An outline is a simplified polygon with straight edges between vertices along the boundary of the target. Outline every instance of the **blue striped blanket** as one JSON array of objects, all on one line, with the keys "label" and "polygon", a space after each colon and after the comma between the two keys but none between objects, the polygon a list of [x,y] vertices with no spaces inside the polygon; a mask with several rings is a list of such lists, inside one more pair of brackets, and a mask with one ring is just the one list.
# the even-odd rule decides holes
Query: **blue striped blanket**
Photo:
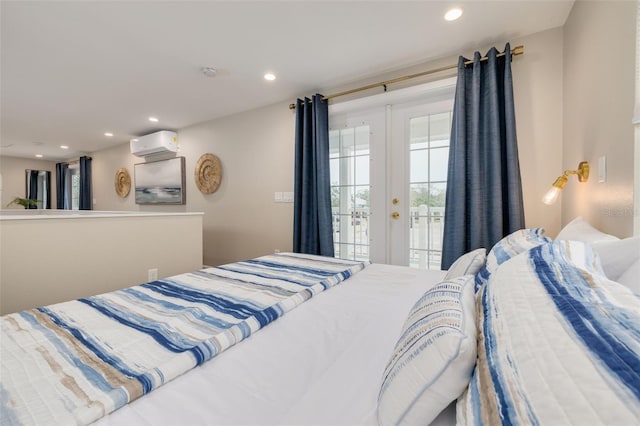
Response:
[{"label": "blue striped blanket", "polygon": [[365,267],[365,263],[297,254],[278,254],[179,275],[109,293],[6,315],[1,318],[1,350],[0,405],[2,425],[27,424],[88,424],[138,398],[236,344],[313,296],[334,286]]},{"label": "blue striped blanket", "polygon": [[478,360],[470,385],[457,403],[458,424],[489,425],[627,425],[640,424],[640,296],[623,286],[607,279],[602,272],[598,258],[589,245],[573,241],[555,241],[538,246],[507,261],[494,272],[481,292],[478,302],[479,314],[479,329]]}]

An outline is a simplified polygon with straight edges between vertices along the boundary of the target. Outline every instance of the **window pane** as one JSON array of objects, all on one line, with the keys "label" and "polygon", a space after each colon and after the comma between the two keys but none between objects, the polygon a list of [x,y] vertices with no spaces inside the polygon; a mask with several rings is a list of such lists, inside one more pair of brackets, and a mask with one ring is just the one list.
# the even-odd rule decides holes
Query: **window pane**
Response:
[{"label": "window pane", "polygon": [[355,186],[356,193],[354,201],[356,209],[361,209],[359,210],[366,209],[368,212],[370,205],[369,197],[370,193],[370,186]]},{"label": "window pane", "polygon": [[345,186],[347,187],[339,187],[339,199],[340,197],[339,210],[340,214],[345,215],[350,215],[353,210],[353,187]]},{"label": "window pane", "polygon": [[334,158],[330,159],[330,181],[332,186],[337,185],[339,185],[340,181],[340,164],[338,159],[337,158]]},{"label": "window pane", "polygon": [[355,155],[365,155],[369,154],[369,142],[370,130],[368,125],[366,126],[360,126],[355,129]]},{"label": "window pane", "polygon": [[329,142],[330,158],[334,158],[338,157],[340,150],[340,131],[338,130],[330,130],[329,133]]},{"label": "window pane", "polygon": [[429,116],[423,116],[410,119],[409,123],[410,131],[410,149],[427,148],[428,146],[428,141]]},{"label": "window pane", "polygon": [[428,217],[429,229],[429,249],[441,251],[443,238],[444,222],[441,217]]},{"label": "window pane", "polygon": [[364,155],[366,156],[361,156],[355,157],[355,185],[369,185],[369,170],[370,160],[368,155]]},{"label": "window pane", "polygon": [[431,149],[430,156],[430,164],[429,172],[431,181],[446,181],[447,177],[448,161],[449,150],[447,146],[447,148],[443,148]]},{"label": "window pane", "polygon": [[368,260],[369,258],[369,246],[367,245],[358,245],[355,247],[356,251],[355,259],[358,260]]},{"label": "window pane", "polygon": [[429,116],[429,131],[430,147],[448,146],[451,131],[450,112],[446,112],[444,113],[436,114]]},{"label": "window pane", "polygon": [[339,159],[340,163],[340,177],[339,175],[340,180],[338,181],[340,185],[352,185],[354,177],[354,157],[350,156],[348,157],[344,157]]},{"label": "window pane", "polygon": [[429,184],[410,184],[410,204],[411,208],[416,208],[421,205],[428,205],[429,201]]},{"label": "window pane", "polygon": [[415,151],[410,151],[410,182],[427,182],[428,180],[429,167],[428,156],[428,150],[419,150]]},{"label": "window pane", "polygon": [[340,198],[340,188],[336,186],[332,186],[331,189],[331,198],[332,214],[339,214]]},{"label": "window pane", "polygon": [[435,212],[441,212],[438,214],[444,218],[444,212],[446,192],[446,183],[437,183],[429,185],[429,200],[428,204],[432,207],[431,214],[435,215]]},{"label": "window pane", "polygon": [[354,139],[355,133],[353,128],[350,128],[341,130],[341,156],[348,156],[353,155],[354,147]]}]

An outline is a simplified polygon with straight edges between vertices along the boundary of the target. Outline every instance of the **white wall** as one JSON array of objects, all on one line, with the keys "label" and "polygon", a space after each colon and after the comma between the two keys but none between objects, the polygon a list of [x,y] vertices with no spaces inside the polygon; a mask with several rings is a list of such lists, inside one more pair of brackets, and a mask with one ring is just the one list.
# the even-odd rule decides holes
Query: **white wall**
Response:
[{"label": "white wall", "polygon": [[[580,161],[587,160],[591,165],[591,177],[587,183],[579,184],[573,176],[562,193],[562,220],[565,224],[577,215],[581,215],[594,225],[605,232],[624,237],[633,235],[634,128],[632,122],[634,108],[636,3],[631,1],[579,1],[575,3],[564,27],[564,106],[563,163],[564,169],[575,169]],[[607,156],[607,179],[605,183],[597,183],[597,161],[600,156]]]}]

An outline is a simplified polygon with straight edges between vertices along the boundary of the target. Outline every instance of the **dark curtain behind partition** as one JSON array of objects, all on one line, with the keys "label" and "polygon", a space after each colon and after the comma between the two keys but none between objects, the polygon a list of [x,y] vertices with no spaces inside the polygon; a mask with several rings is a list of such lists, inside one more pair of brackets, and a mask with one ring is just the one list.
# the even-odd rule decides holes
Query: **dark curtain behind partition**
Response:
[{"label": "dark curtain behind partition", "polygon": [[482,62],[480,53],[475,51],[473,65],[465,66],[465,58],[459,57],[457,85],[455,99],[449,157],[442,259],[441,269],[447,269],[461,255],[473,249],[483,247],[490,248],[505,235],[524,227],[524,213],[516,134],[510,47],[507,43],[504,56],[498,57],[497,49],[493,48],[487,54],[488,60]]},{"label": "dark curtain behind partition", "polygon": [[79,194],[79,210],[92,210],[92,175],[91,164],[92,160],[90,157],[82,156],[79,160],[79,173],[80,177]]},{"label": "dark curtain behind partition", "polygon": [[46,207],[42,207],[47,209],[51,209],[51,173],[50,171],[46,171],[46,183],[44,186]]},{"label": "dark curtain behind partition", "polygon": [[328,102],[322,99],[322,95],[317,94],[311,99],[297,100],[296,109],[295,170],[293,251],[299,253],[315,254],[325,256],[334,256],[330,187]]},{"label": "dark curtain behind partition", "polygon": [[[29,170],[29,187],[27,193],[30,200],[38,201],[38,180],[39,170]],[[29,204],[27,208],[30,209],[36,209],[38,208],[37,204],[33,205],[34,204]]]},{"label": "dark curtain behind partition", "polygon": [[56,209],[65,209],[69,207],[65,205],[66,192],[65,188],[66,184],[66,176],[68,167],[68,163],[56,163]]}]

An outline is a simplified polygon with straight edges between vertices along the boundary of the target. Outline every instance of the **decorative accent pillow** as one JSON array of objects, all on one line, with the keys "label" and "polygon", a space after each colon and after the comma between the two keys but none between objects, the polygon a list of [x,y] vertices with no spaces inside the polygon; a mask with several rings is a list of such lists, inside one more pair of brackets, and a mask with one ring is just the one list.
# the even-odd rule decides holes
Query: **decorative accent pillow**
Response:
[{"label": "decorative accent pillow", "polygon": [[513,257],[534,247],[551,241],[549,238],[545,237],[543,228],[529,228],[516,231],[505,237],[493,246],[487,256],[486,264],[475,277],[475,285],[476,293],[488,280],[490,275],[497,270],[498,266]]},{"label": "decorative accent pillow", "polygon": [[475,275],[479,272],[481,268],[485,266],[486,260],[486,248],[479,248],[469,252],[461,256],[452,264],[444,278],[445,280],[458,277],[465,275]]},{"label": "decorative accent pillow", "polygon": [[475,297],[473,289],[473,275],[466,275],[441,282],[424,294],[411,310],[403,328],[402,333],[384,373],[378,403],[378,420],[381,425],[400,425],[429,424],[445,408],[462,393],[469,383],[476,360],[477,343]]},{"label": "decorative accent pillow", "polygon": [[566,225],[559,233],[556,238],[556,240],[568,240],[581,241],[589,243],[592,243],[604,241],[615,241],[619,239],[612,235],[604,233],[595,228],[584,219],[582,217],[578,216]]}]

